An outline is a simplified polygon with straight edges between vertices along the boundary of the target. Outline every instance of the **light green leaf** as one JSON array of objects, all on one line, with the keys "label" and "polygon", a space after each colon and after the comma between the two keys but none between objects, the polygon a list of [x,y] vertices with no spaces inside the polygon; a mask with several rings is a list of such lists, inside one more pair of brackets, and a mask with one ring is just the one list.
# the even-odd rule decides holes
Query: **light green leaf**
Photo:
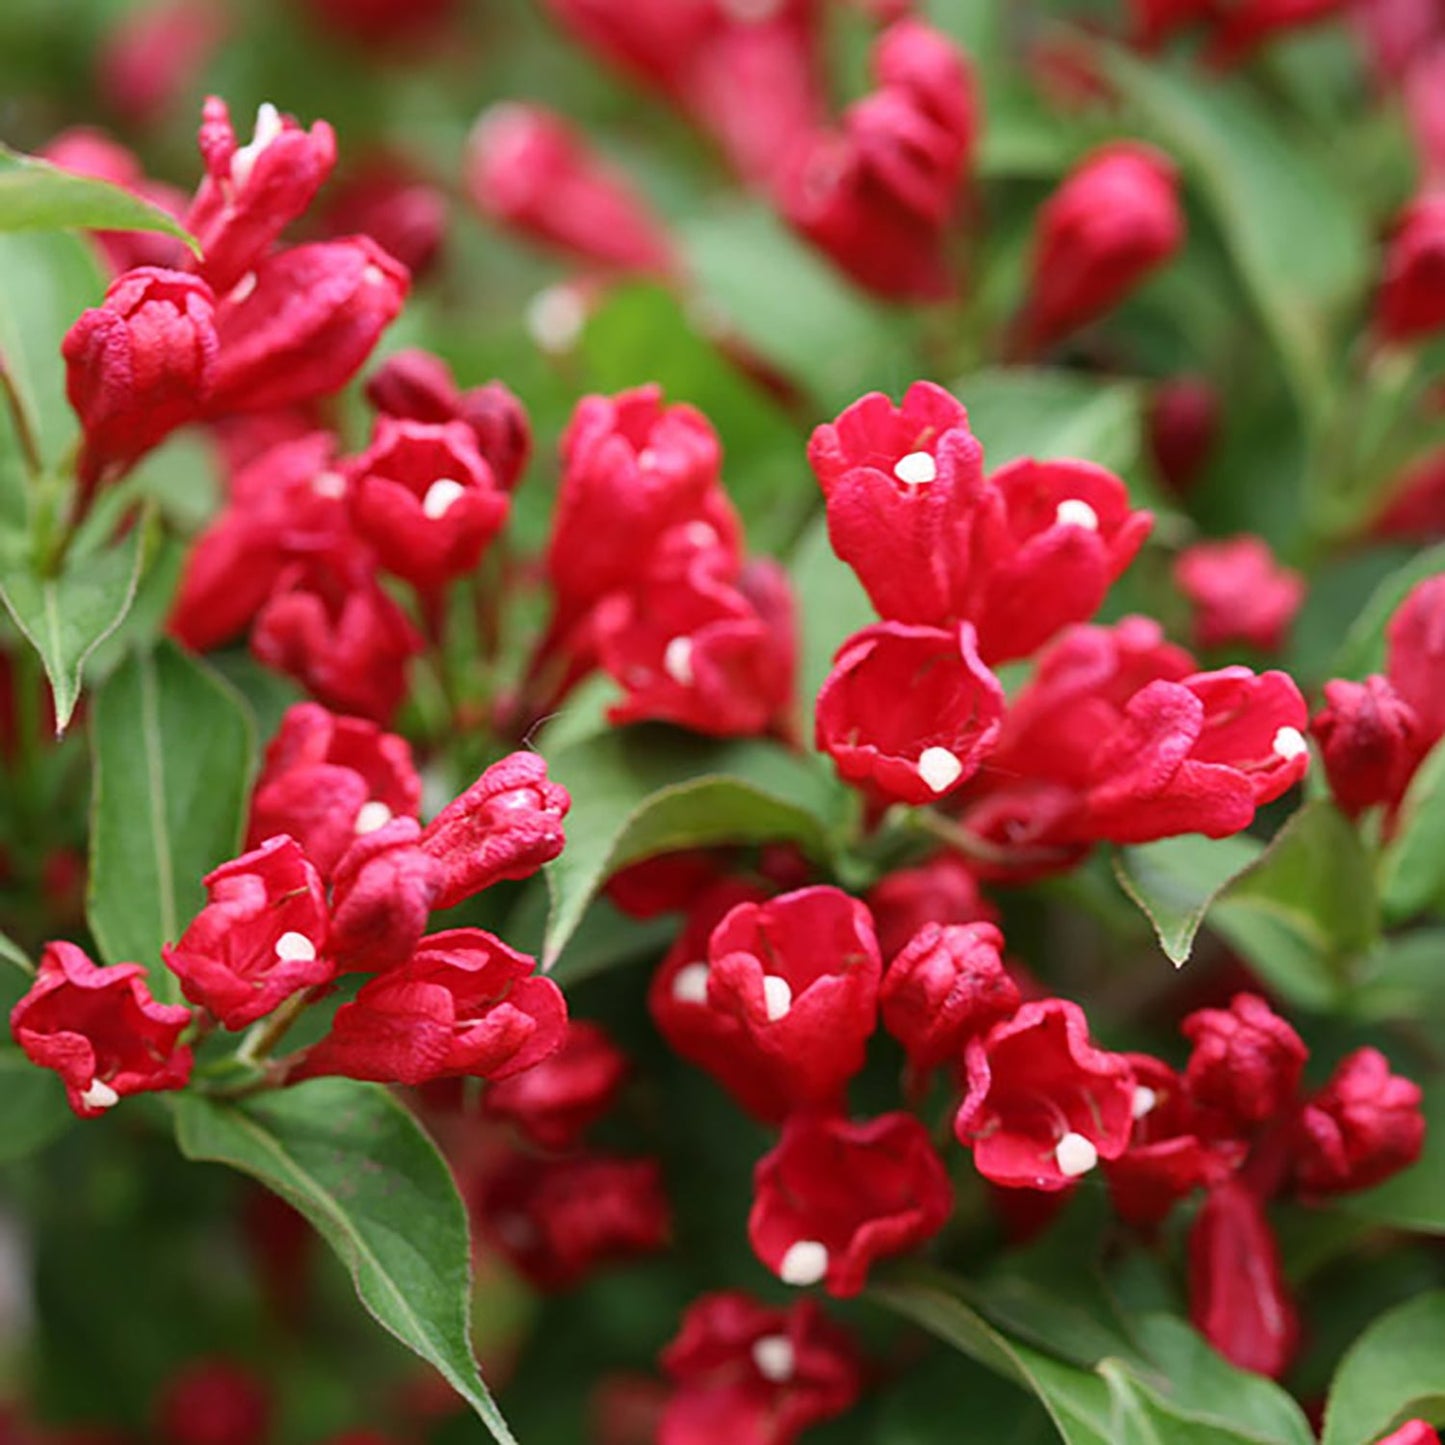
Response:
[{"label": "light green leaf", "polygon": [[162,232],[184,241],[197,256],[200,248],[186,230],[167,213],[130,192],[108,182],[66,171],[37,157],[24,155],[0,144],[0,232],[28,231],[93,230]]},{"label": "light green leaf", "polygon": [[1429,928],[1387,938],[1376,946],[1358,969],[1356,986],[1347,1000],[1348,1011],[1353,1017],[1367,1021],[1409,1019],[1433,1023],[1445,1018],[1445,928]]},{"label": "light green leaf", "polygon": [[1425,1418],[1436,1424],[1445,1423],[1445,1291],[1421,1294],[1380,1317],[1364,1331],[1342,1359],[1330,1388],[1321,1445],[1365,1445],[1413,1417]]},{"label": "light green leaf", "polygon": [[0,931],[0,959],[27,975],[33,975],[35,971],[35,964],[18,944],[6,934]]},{"label": "light green leaf", "polygon": [[175,982],[159,964],[161,945],[175,941],[204,902],[203,875],[239,852],[254,761],[254,734],[244,703],[207,666],[165,641],[153,653],[133,656],[108,680],[95,696],[91,726],[93,776],[87,917],[106,962],[140,961],[149,967],[152,991],[159,997],[175,997]]},{"label": "light green leaf", "polygon": [[343,1079],[322,1079],[234,1105],[187,1092],[174,1100],[178,1145],[187,1159],[224,1163],[262,1182],[303,1214],[332,1246],[350,1273],[360,1300],[379,1324],[439,1371],[503,1445],[516,1442],[480,1377],[471,1348],[469,1313],[471,1274],[466,1214],[447,1165],[410,1113],[382,1087]]},{"label": "light green leaf", "polygon": [[1189,835],[1117,850],[1113,858],[1115,874],[1122,888],[1147,916],[1167,957],[1177,968],[1188,961],[1198,931],[1208,911],[1223,889],[1261,855],[1261,844],[1244,835],[1217,840]]},{"label": "light green leaf", "polygon": [[1422,1108],[1426,1122],[1425,1138],[1421,1156],[1413,1165],[1374,1189],[1340,1197],[1335,1207],[1353,1217],[1394,1228],[1436,1235],[1445,1234],[1445,1085],[1438,1081],[1425,1088]]},{"label": "light green leaf", "polygon": [[1392,923],[1408,919],[1428,910],[1445,908],[1445,743],[1437,743],[1413,776],[1402,804],[1396,833],[1381,855],[1379,867],[1380,898],[1387,917]]},{"label": "light green leaf", "polygon": [[612,872],[634,861],[683,848],[716,844],[792,840],[814,855],[826,853],[828,827],[839,805],[840,793],[817,764],[775,744],[753,740],[718,742],[653,724],[610,731],[547,755],[549,775],[567,787],[572,797],[564,853],[546,869],[553,900],[544,953],[544,968],[557,961],[589,903]]},{"label": "light green leaf", "polygon": [[84,665],[96,649],[122,624],[134,601],[141,576],[149,526],[144,518],[116,545],[101,552],[68,558],[58,577],[42,577],[27,565],[0,565],[0,598],[22,633],[40,655],[53,689],[58,734],[67,727],[81,692]]},{"label": "light green leaf", "polygon": [[7,1044],[0,1047],[0,1165],[11,1163],[35,1153],[61,1134],[75,1118],[68,1104],[63,1084],[57,1074],[34,1064],[17,1048]]},{"label": "light green leaf", "polygon": [[1291,140],[1242,80],[1211,75],[1198,77],[1111,49],[1104,52],[1108,75],[1142,121],[1145,138],[1156,140],[1177,161],[1206,197],[1244,283],[1283,357],[1300,402],[1310,415],[1323,408],[1329,368],[1330,320],[1357,297],[1369,278],[1371,251],[1361,218],[1322,156]]}]

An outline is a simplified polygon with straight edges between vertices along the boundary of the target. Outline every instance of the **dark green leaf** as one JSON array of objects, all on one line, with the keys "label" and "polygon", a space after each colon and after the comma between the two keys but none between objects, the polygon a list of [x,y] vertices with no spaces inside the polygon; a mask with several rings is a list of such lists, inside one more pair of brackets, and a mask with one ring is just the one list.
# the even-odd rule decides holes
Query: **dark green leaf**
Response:
[{"label": "dark green leaf", "polygon": [[1445,744],[1437,744],[1419,767],[1411,781],[1402,804],[1397,831],[1381,856],[1379,872],[1380,897],[1385,914],[1392,922],[1408,919],[1430,909],[1445,908]]},{"label": "dark green leaf", "polygon": [[0,569],[0,598],[23,634],[41,656],[54,696],[57,732],[65,731],[81,692],[83,667],[97,647],[121,625],[135,598],[143,563],[148,525],[142,520],[115,546],[91,555],[71,557],[57,577],[41,577],[28,566]]},{"label": "dark green leaf", "polygon": [[304,1215],[328,1241],[351,1273],[359,1298],[378,1323],[434,1367],[472,1407],[501,1445],[515,1445],[512,1435],[480,1377],[470,1344],[470,1253],[466,1215],[446,1163],[410,1113],[382,1087],[343,1079],[323,1079],[237,1104],[226,1104],[187,1092],[175,1098],[178,1144],[187,1159],[224,1163],[261,1181]]},{"label": "dark green leaf", "polygon": [[1205,194],[1244,283],[1277,345],[1302,403],[1310,412],[1320,407],[1327,380],[1330,317],[1354,299],[1368,279],[1371,253],[1361,219],[1324,159],[1291,140],[1242,81],[1213,75],[1197,77],[1110,50],[1105,59],[1110,78],[1144,122],[1146,138],[1157,139]]},{"label": "dark green leaf", "polygon": [[1391,617],[1408,594],[1420,581],[1445,572],[1445,543],[1419,553],[1407,563],[1389,574],[1376,588],[1350,628],[1333,659],[1327,676],[1359,680],[1373,672],[1383,672],[1386,664],[1386,627]]},{"label": "dark green leaf", "polygon": [[1445,1234],[1445,1085],[1437,1081],[1426,1088],[1422,1107],[1427,1124],[1421,1157],[1411,1166],[1380,1186],[1362,1193],[1343,1196],[1336,1207],[1353,1216],[1381,1225],[1435,1235]]},{"label": "dark green leaf", "polygon": [[106,961],[140,961],[150,968],[152,989],[159,996],[174,996],[174,982],[159,964],[161,945],[175,940],[205,900],[201,877],[239,851],[254,761],[254,737],[245,705],[207,666],[164,641],[154,653],[133,656],[98,690],[91,720],[93,781],[87,917]]},{"label": "dark green leaf", "polygon": [[1165,955],[1178,967],[1188,961],[1195,937],[1207,912],[1224,887],[1260,856],[1261,845],[1244,835],[1218,840],[1189,835],[1119,850],[1113,858],[1118,882],[1151,921]]},{"label": "dark green leaf", "polygon": [[37,1067],[17,1047],[0,1045],[0,1166],[25,1157],[42,1148],[65,1130],[74,1118],[59,1076],[50,1070]]},{"label": "dark green leaf", "polygon": [[0,231],[112,230],[161,232],[182,240],[199,256],[199,248],[186,230],[167,213],[119,186],[64,170],[41,159],[18,153],[0,144]]},{"label": "dark green leaf", "polygon": [[65,366],[61,352],[62,339],[84,308],[99,304],[106,285],[92,250],[81,238],[67,234],[0,233],[0,360],[12,382],[45,465],[56,467],[76,441],[80,427],[65,395]]},{"label": "dark green leaf", "polygon": [[838,806],[840,793],[816,764],[775,744],[752,740],[717,742],[655,725],[609,731],[548,755],[549,775],[567,787],[572,796],[565,851],[547,870],[553,900],[543,964],[549,967],[561,954],[592,898],[611,873],[631,862],[678,849],[715,844],[791,840],[817,856],[826,852],[828,827]]},{"label": "dark green leaf", "polygon": [[1331,1386],[1326,1409],[1322,1445],[1366,1445],[1410,1418],[1419,1417],[1445,1424],[1445,1291],[1420,1295],[1377,1319],[1358,1339],[1343,1358]]}]

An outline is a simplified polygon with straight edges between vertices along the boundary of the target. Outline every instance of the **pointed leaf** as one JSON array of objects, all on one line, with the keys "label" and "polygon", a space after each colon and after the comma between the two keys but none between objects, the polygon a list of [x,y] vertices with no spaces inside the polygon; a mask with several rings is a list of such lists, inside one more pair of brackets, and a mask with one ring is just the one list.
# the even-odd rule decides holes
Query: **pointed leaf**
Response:
[{"label": "pointed leaf", "polygon": [[331,1245],[349,1271],[362,1304],[379,1324],[439,1371],[473,1409],[501,1445],[515,1445],[515,1440],[481,1379],[471,1347],[469,1314],[471,1278],[467,1217],[446,1163],[411,1114],[383,1087],[344,1079],[322,1079],[232,1105],[185,1092],[175,1098],[176,1139],[187,1159],[224,1163],[262,1182],[304,1215]]},{"label": "pointed leaf", "polygon": [[166,641],[154,653],[132,656],[96,694],[91,722],[93,777],[87,917],[106,962],[139,961],[150,969],[151,987],[158,997],[176,998],[175,982],[159,963],[161,945],[175,941],[204,901],[203,875],[239,852],[254,761],[254,737],[245,705],[209,668]]},{"label": "pointed leaf", "polygon": [[1366,1445],[1410,1418],[1426,1418],[1437,1424],[1445,1423],[1445,1290],[1417,1296],[1380,1317],[1355,1342],[1343,1357],[1330,1388],[1321,1445]]}]

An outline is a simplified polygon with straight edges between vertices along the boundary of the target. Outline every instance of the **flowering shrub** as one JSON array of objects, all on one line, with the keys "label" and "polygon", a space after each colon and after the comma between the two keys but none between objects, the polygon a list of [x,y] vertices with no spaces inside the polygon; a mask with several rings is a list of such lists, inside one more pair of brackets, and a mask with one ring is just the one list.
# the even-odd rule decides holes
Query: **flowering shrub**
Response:
[{"label": "flowering shrub", "polygon": [[1403,0],[997,5],[967,0],[142,1],[0,9],[0,493],[0,952],[12,1040],[0,1058],[0,1439],[22,1445],[361,1445],[1064,1441],[1071,1445],[1430,1445],[1445,1412],[1445,318],[1445,11]]}]

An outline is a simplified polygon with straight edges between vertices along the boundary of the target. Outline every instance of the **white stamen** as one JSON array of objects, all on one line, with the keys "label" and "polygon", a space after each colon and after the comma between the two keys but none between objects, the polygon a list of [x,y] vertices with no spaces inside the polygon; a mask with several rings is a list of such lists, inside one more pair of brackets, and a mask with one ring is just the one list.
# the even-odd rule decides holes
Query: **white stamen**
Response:
[{"label": "white stamen", "polygon": [[296,931],[287,931],[277,939],[274,948],[277,959],[284,962],[314,960],[317,956],[315,944],[305,935]]},{"label": "white stamen", "polygon": [[464,494],[467,488],[453,478],[441,478],[430,485],[422,501],[422,509],[424,516],[430,520],[440,520]]},{"label": "white stamen", "polygon": [[683,530],[684,536],[690,544],[701,549],[711,547],[717,544],[719,539],[716,529],[706,522],[696,521],[686,524]]},{"label": "white stamen", "polygon": [[387,804],[378,800],[369,800],[359,809],[354,826],[354,833],[358,836],[363,836],[374,832],[385,826],[393,817],[392,811]]},{"label": "white stamen", "polygon": [[1065,1134],[1059,1141],[1055,1149],[1055,1158],[1060,1172],[1069,1177],[1079,1177],[1091,1170],[1098,1164],[1098,1153],[1094,1144],[1084,1135],[1072,1131]]},{"label": "white stamen", "polygon": [[656,467],[658,458],[655,450],[649,447],[637,453],[637,463],[640,470],[650,470]]},{"label": "white stamen", "polygon": [[1156,1091],[1146,1086],[1136,1086],[1133,1097],[1132,1106],[1132,1117],[1137,1120],[1146,1116],[1155,1108],[1158,1102],[1158,1096]]},{"label": "white stamen", "polygon": [[806,1287],[817,1283],[825,1277],[829,1263],[828,1249],[819,1241],[803,1240],[795,1243],[787,1250],[779,1267],[779,1278],[785,1283],[798,1287]]},{"label": "white stamen", "polygon": [[362,271],[362,280],[367,284],[374,287],[385,284],[387,280],[385,272],[378,266],[373,263],[367,265]]},{"label": "white stamen", "polygon": [[247,271],[235,284],[226,298],[231,304],[238,304],[246,300],[255,290],[257,283],[257,277],[255,271]]},{"label": "white stamen", "polygon": [[1099,531],[1099,520],[1096,512],[1090,504],[1078,498],[1068,498],[1058,504],[1055,519],[1057,524],[1063,526],[1075,526],[1091,531]]},{"label": "white stamen", "polygon": [[1284,726],[1278,729],[1273,739],[1272,748],[1277,755],[1287,761],[1308,753],[1308,743],[1300,730],[1292,726]]},{"label": "white stamen", "polygon": [[763,981],[764,1000],[768,1022],[775,1022],[786,1016],[792,1007],[793,997],[792,990],[786,979],[776,975],[765,975]]},{"label": "white stamen", "polygon": [[536,295],[528,306],[526,313],[527,329],[538,348],[550,354],[567,353],[575,345],[586,322],[586,307],[576,291],[567,285],[556,285],[545,289]]},{"label": "white stamen", "polygon": [[89,1109],[108,1109],[118,1102],[120,1096],[110,1085],[96,1078],[80,1096],[81,1102]]},{"label": "white stamen", "polygon": [[663,665],[665,673],[674,681],[684,687],[691,686],[694,680],[692,661],[693,643],[689,637],[679,636],[670,640],[665,648]]},{"label": "white stamen", "polygon": [[708,993],[709,965],[700,961],[688,964],[679,970],[673,979],[671,992],[674,1000],[681,1003],[702,1004],[707,1003]]},{"label": "white stamen", "polygon": [[904,456],[895,465],[893,470],[895,477],[906,485],[913,486],[925,485],[934,481],[937,476],[937,464],[933,455],[925,451],[915,451]]},{"label": "white stamen", "polygon": [[755,1340],[751,1351],[753,1360],[760,1374],[768,1381],[779,1384],[788,1382],[793,1376],[796,1368],[796,1355],[791,1341],[784,1335],[768,1335]]},{"label": "white stamen", "polygon": [[230,168],[231,179],[234,186],[239,189],[245,186],[259,157],[284,130],[284,125],[277,108],[267,101],[259,106],[252,141],[245,146],[238,148],[232,157]]},{"label": "white stamen", "polygon": [[312,480],[312,491],[319,496],[331,499],[338,499],[344,496],[346,488],[346,479],[341,473],[329,469],[318,472]]},{"label": "white stamen", "polygon": [[917,770],[921,779],[935,793],[941,793],[951,786],[963,774],[963,765],[955,755],[943,747],[933,746],[924,750],[918,759]]}]

